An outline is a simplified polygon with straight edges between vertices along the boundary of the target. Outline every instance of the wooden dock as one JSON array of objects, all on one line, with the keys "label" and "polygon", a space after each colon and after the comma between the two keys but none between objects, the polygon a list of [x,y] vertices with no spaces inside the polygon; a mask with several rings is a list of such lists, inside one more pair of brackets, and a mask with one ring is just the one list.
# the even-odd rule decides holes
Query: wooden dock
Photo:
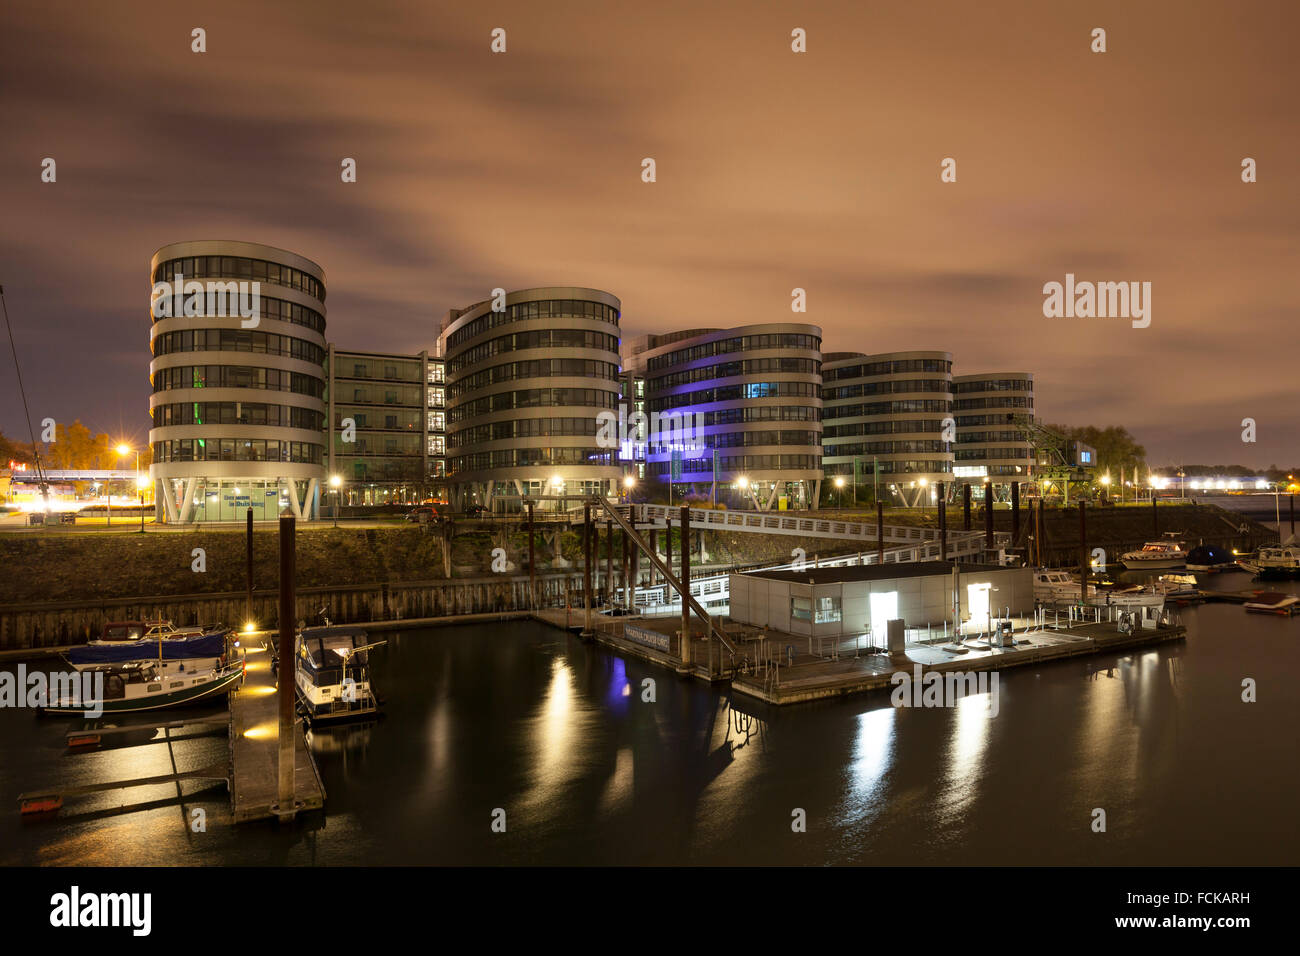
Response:
[{"label": "wooden dock", "polygon": [[[231,798],[233,818],[236,823],[278,818],[278,782],[276,765],[278,741],[278,700],[272,668],[272,644],[268,633],[250,641],[244,683],[230,698],[230,720]],[[322,809],[326,794],[313,758],[307,746],[302,721],[295,723],[295,810],[299,812]]]}]

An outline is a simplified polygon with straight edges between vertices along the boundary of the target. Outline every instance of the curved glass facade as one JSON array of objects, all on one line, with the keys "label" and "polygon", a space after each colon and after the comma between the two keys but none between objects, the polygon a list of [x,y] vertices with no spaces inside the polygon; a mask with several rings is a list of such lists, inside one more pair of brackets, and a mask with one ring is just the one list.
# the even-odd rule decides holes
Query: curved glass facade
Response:
[{"label": "curved glass facade", "polygon": [[706,496],[736,506],[810,508],[816,505],[822,472],[821,329],[806,324],[773,324],[644,337],[624,354],[624,367],[633,378],[644,379],[645,412],[651,416],[685,415],[687,435],[647,435],[645,472],[648,478],[672,486],[674,495]]},{"label": "curved glass facade", "polygon": [[325,337],[325,279],[320,267],[292,253],[253,243],[216,241],[176,243],[159,250],[152,260],[150,274],[158,297],[161,283],[178,288],[173,309],[151,307],[151,441],[154,458],[149,474],[155,485],[158,520],[175,523],[243,520],[251,507],[255,520],[273,520],[285,509],[303,518],[316,517],[325,455]]},{"label": "curved glass facade", "polygon": [[556,287],[507,293],[502,311],[492,311],[490,300],[450,314],[442,326],[447,384],[447,471],[453,503],[460,507],[475,505],[513,511],[530,498],[545,502],[596,492],[609,495],[620,473],[617,448],[602,443],[598,416],[617,409],[619,401],[619,325],[621,305],[616,297],[597,290]]}]

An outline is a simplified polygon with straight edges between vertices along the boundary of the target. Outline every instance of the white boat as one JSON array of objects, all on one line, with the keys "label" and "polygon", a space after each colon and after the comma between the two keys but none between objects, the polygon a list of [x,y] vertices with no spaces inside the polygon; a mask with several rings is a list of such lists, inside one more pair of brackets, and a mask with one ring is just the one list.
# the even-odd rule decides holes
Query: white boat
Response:
[{"label": "white boat", "polygon": [[1278,546],[1262,547],[1252,556],[1240,559],[1237,563],[1242,568],[1261,578],[1270,579],[1282,579],[1300,577],[1300,546],[1288,544]]},{"label": "white boat", "polygon": [[1185,565],[1188,553],[1181,542],[1171,535],[1159,541],[1147,542],[1141,550],[1124,553],[1120,562],[1129,570],[1178,568]]},{"label": "white boat", "polygon": [[[225,694],[237,688],[244,675],[244,663],[242,659],[217,668],[181,675],[164,676],[154,662],[135,662],[123,664],[104,664],[87,670],[91,673],[103,672],[103,699],[100,705],[104,714],[131,713],[192,704]],[[76,694],[53,700],[42,711],[46,713],[59,714],[86,713],[89,703]]]},{"label": "white boat", "polygon": [[366,643],[366,632],[358,628],[342,625],[305,628],[298,635],[295,659],[295,681],[300,709],[314,723],[362,718],[378,714],[378,701],[371,684],[368,654],[370,650],[387,642]]},{"label": "white boat", "polygon": [[[1041,603],[1075,602],[1080,598],[1080,582],[1078,576],[1067,571],[1039,569],[1033,572],[1033,592],[1035,601]],[[1087,598],[1095,597],[1097,590],[1091,582],[1087,587]]]},{"label": "white boat", "polygon": [[1246,602],[1242,605],[1248,612],[1261,613],[1270,613],[1285,616],[1289,616],[1300,611],[1300,597],[1276,592],[1257,592],[1253,601]]},{"label": "white boat", "polygon": [[1148,586],[1151,590],[1162,595],[1167,598],[1179,599],[1200,597],[1199,584],[1194,574],[1162,574]]}]

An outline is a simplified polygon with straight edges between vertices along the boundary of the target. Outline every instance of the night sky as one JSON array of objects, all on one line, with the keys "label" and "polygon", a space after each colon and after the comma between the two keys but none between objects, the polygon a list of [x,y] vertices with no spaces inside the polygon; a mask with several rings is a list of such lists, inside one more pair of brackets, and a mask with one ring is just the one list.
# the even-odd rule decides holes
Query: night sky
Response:
[{"label": "night sky", "polygon": [[[1294,463],[1300,423],[1294,342],[1300,225],[1300,6],[1297,2],[1153,2],[609,3],[171,2],[71,3],[7,0],[0,12],[0,269],[34,413],[145,441],[148,424],[148,259],[161,244],[223,237],[286,247],[327,270],[328,338],[346,348],[413,352],[432,347],[444,311],[486,298],[490,289],[569,284],[609,290],[624,302],[624,334],[790,320],[822,326],[825,351],[951,350],[957,374],[1002,369],[1036,372],[1038,414],[1048,422],[1129,426],[1157,466],[1185,462]],[[1044,318],[1042,286],[1070,272],[1080,280],[1152,282],[1152,326],[1135,330],[1126,319]],[[7,348],[0,358],[0,429],[17,438],[26,434]],[[792,288],[808,290],[808,314],[790,314]],[[1259,444],[1241,443],[1242,418],[1258,419]],[[507,54],[489,52],[492,28],[507,29]],[[358,160],[358,183],[340,182],[342,158]],[[957,159],[957,183],[939,182],[942,158]],[[1258,160],[1258,183],[1241,183],[1242,158]],[[42,158],[57,160],[57,184],[40,182]],[[192,28],[207,29],[207,53],[190,52]],[[1107,29],[1107,53],[1091,53],[1093,27]],[[808,53],[790,52],[793,28],[806,29]],[[658,182],[641,182],[642,158],[656,159]]]}]

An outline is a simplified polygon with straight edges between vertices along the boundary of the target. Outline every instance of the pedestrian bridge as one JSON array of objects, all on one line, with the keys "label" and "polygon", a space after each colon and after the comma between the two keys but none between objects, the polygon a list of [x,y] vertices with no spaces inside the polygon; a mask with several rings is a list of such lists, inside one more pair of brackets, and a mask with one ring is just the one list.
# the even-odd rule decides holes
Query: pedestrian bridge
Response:
[{"label": "pedestrian bridge", "polygon": [[[688,513],[692,531],[707,530],[747,532],[800,537],[822,537],[846,541],[877,542],[879,528],[873,521],[848,521],[790,514],[698,508],[690,508]],[[634,504],[613,506],[624,516],[634,520],[638,528],[665,528],[671,523],[680,527],[681,508],[661,505]],[[935,543],[937,558],[939,533],[937,529],[885,524],[883,528],[883,540],[886,545],[908,545],[915,547]],[[949,553],[957,557],[961,552],[954,550],[966,539],[981,539],[984,533],[948,530]],[[604,506],[598,505],[592,507],[592,520],[605,521]],[[583,522],[583,508],[569,511],[575,525]],[[980,550],[981,544],[966,553]]]}]

